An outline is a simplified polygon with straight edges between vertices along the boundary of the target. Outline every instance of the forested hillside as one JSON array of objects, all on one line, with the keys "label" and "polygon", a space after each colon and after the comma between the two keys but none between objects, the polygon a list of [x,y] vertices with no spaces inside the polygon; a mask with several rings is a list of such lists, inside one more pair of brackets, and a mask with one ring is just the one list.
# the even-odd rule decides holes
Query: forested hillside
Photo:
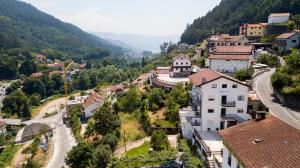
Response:
[{"label": "forested hillside", "polygon": [[295,14],[300,13],[300,0],[222,0],[220,4],[211,11],[205,16],[197,19],[192,24],[188,26],[184,32],[181,37],[181,41],[190,44],[194,44],[201,41],[209,36],[213,33],[223,33],[238,34],[239,30],[239,26],[243,23],[268,22],[266,21],[270,13],[285,12],[289,12]]},{"label": "forested hillside", "polygon": [[48,48],[54,49],[65,53],[72,56],[82,57],[86,56],[100,58],[111,55],[118,56],[123,55],[122,48],[111,44],[108,42],[102,39],[87,33],[75,26],[61,21],[52,16],[40,11],[31,5],[26,3],[14,0],[0,0],[0,48],[4,49],[17,48],[29,48],[32,50],[37,51]]}]

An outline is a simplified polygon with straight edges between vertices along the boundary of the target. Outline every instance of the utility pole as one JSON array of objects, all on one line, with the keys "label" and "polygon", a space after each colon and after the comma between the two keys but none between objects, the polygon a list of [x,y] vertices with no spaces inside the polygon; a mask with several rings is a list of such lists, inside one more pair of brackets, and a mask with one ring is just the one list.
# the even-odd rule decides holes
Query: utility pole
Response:
[{"label": "utility pole", "polygon": [[126,143],[126,134],[125,130],[123,130],[123,134],[124,134],[123,138],[125,146],[125,154],[127,152]]}]

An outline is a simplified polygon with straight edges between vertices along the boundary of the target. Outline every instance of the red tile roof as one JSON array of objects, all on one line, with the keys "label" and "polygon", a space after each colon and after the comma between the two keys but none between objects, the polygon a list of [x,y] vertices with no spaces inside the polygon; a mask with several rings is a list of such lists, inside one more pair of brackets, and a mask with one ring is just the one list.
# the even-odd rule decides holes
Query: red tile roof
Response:
[{"label": "red tile roof", "polygon": [[106,99],[96,93],[95,93],[91,95],[85,100],[84,104],[83,102],[83,107],[85,108],[94,104],[96,104],[100,106],[100,105],[104,103],[104,99]]},{"label": "red tile roof", "polygon": [[[236,157],[242,162],[243,167],[260,168],[266,167],[270,168],[274,168],[276,167],[280,168],[284,167],[289,168],[294,168],[299,167],[300,163],[300,131],[293,127],[270,115],[266,119],[259,121],[254,120],[242,123],[232,127],[219,131],[220,136],[224,139],[223,143],[232,153]],[[255,139],[263,140],[261,142],[255,143]]]},{"label": "red tile roof", "polygon": [[221,53],[219,54],[226,53],[252,53],[254,51],[254,47],[253,45],[249,45],[247,46],[216,46],[215,52],[216,54]]},{"label": "red tile roof", "polygon": [[239,83],[243,85],[248,86],[240,81],[225,74],[214,71],[210,69],[204,69],[194,74],[189,76],[188,78],[190,79],[193,84],[193,85],[197,87],[210,82],[216,80],[220,78],[225,78],[232,81]]},{"label": "red tile roof", "polygon": [[207,58],[210,59],[226,60],[249,60],[251,59],[251,55],[211,55]]},{"label": "red tile roof", "polygon": [[32,73],[31,76],[34,77],[39,77],[43,76],[43,73],[41,72],[35,72],[37,73]]},{"label": "red tile roof", "polygon": [[298,33],[296,32],[293,32],[289,33],[284,33],[276,37],[276,39],[287,39],[296,34]]}]

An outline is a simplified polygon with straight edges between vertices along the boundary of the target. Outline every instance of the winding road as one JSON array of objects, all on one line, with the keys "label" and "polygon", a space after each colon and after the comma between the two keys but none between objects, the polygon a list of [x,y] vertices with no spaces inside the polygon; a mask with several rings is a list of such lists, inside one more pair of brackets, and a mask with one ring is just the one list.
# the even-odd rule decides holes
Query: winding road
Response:
[{"label": "winding road", "polygon": [[[40,111],[38,116],[31,120],[24,122],[24,124],[38,123],[42,123],[47,124],[53,128],[54,128],[53,132],[53,136],[52,140],[54,144],[54,149],[53,154],[47,164],[46,168],[59,168],[63,166],[67,167],[66,166],[64,160],[65,156],[66,156],[68,151],[75,145],[76,145],[76,141],[70,129],[66,127],[63,123],[62,118],[63,113],[65,109],[59,111],[59,108],[61,104],[64,104],[64,98],[60,98],[51,101],[44,107]],[[54,111],[58,111],[60,112],[59,113],[53,116],[46,118],[42,117],[44,116],[46,112],[52,112]]]},{"label": "winding road", "polygon": [[269,109],[271,114],[288,124],[300,130],[300,112],[291,109],[282,105],[275,97],[273,91],[273,89],[270,82],[271,76],[275,71],[275,69],[272,69],[268,72],[266,72],[259,76],[254,79],[254,90],[256,91],[257,95],[260,99]]}]

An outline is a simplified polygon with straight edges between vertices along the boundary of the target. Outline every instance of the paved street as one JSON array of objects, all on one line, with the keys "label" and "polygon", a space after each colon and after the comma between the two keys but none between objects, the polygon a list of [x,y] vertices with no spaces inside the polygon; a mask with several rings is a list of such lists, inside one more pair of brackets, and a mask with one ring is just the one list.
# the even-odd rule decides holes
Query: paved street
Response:
[{"label": "paved street", "polygon": [[273,91],[270,80],[271,76],[275,71],[275,69],[271,69],[271,71],[267,72],[255,78],[253,84],[258,96],[262,101],[270,110],[271,114],[275,116],[285,122],[293,126],[298,129],[300,129],[300,113],[299,111],[295,111],[289,108],[282,106],[282,104],[276,100],[276,99],[273,94]]},{"label": "paved street", "polygon": [[47,118],[43,118],[46,112],[52,112],[58,110],[59,110],[60,104],[64,104],[64,98],[60,98],[50,102],[44,107],[41,110],[38,116],[37,116],[33,119],[25,122],[23,122],[27,124],[34,123],[43,123],[47,124],[53,128],[55,128],[53,132],[53,138],[52,138],[54,145],[54,152],[46,167],[49,168],[59,168],[64,165],[65,167],[65,164],[64,159],[68,151],[71,150],[72,146],[76,145],[76,143],[75,139],[72,134],[71,129],[66,127],[63,123],[62,118],[63,111],[61,111],[56,115]]}]

